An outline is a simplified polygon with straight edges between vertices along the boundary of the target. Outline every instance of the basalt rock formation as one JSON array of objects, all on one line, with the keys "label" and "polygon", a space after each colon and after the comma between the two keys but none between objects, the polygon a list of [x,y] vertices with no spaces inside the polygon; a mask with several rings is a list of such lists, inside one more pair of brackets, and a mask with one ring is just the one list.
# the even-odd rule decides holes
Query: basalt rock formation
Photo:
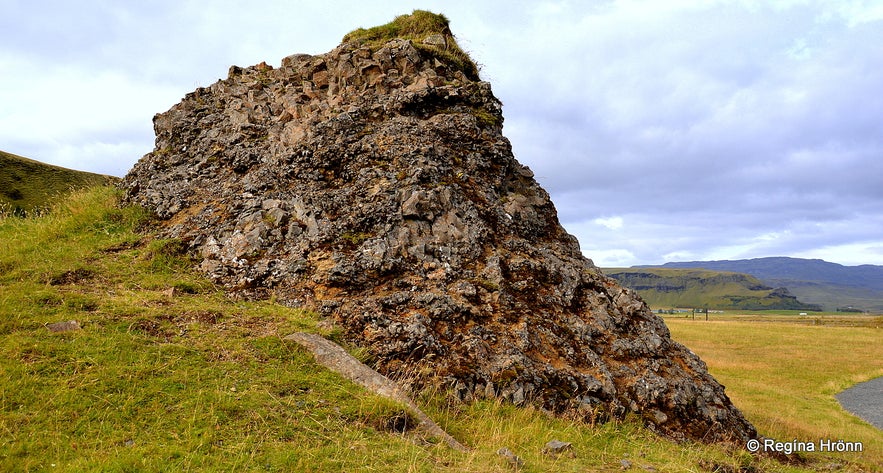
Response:
[{"label": "basalt rock formation", "polygon": [[170,110],[155,117],[156,148],[140,160],[123,181],[129,201],[151,208],[161,220],[159,234],[186,242],[205,274],[237,293],[251,297],[275,296],[279,300],[316,311],[342,328],[345,339],[370,351],[375,369],[389,376],[407,380],[414,388],[439,384],[461,399],[496,397],[518,404],[531,403],[556,413],[593,421],[635,414],[657,431],[673,438],[740,442],[757,435],[695,354],[672,340],[664,323],[632,292],[604,275],[580,252],[577,240],[560,226],[554,206],[529,169],[515,161],[509,141],[502,135],[502,105],[472,68],[448,60],[452,38],[446,30],[402,34],[397,38],[349,39],[327,54],[286,56],[277,69],[263,63],[249,68],[231,67],[228,78],[192,92]]}]

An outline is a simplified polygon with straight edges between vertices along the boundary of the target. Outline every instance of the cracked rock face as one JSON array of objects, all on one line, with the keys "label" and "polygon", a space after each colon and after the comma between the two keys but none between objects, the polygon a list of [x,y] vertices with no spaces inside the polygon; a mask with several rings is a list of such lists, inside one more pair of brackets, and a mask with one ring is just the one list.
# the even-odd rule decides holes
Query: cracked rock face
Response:
[{"label": "cracked rock face", "polygon": [[348,42],[325,54],[287,56],[276,69],[264,64],[247,68],[230,67],[229,78],[192,92],[170,110],[155,117],[156,148],[140,160],[123,181],[128,200],[151,209],[162,219],[160,235],[186,241],[205,275],[247,297],[275,296],[286,303],[312,309],[341,326],[348,341],[369,349],[380,373],[408,380],[414,387],[441,385],[461,399],[492,397],[540,406],[555,413],[593,421],[636,414],[656,431],[678,439],[740,442],[757,435],[696,355],[672,340],[664,323],[633,293],[602,274],[580,251],[577,240],[560,226],[554,206],[529,169],[516,162],[509,142],[502,134],[502,108],[488,83],[473,80],[409,40],[394,40],[374,50]]}]

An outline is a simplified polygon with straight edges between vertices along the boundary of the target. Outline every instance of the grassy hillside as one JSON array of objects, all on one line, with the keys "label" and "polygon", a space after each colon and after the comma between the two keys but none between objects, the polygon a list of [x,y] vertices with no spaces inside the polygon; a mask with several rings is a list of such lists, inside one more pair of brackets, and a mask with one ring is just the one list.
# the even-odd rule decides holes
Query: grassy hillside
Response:
[{"label": "grassy hillside", "polygon": [[[137,229],[150,227],[150,218],[138,208],[118,208],[114,189],[98,188],[73,193],[50,212],[35,218],[0,218],[0,471],[389,471],[507,472],[515,470],[496,451],[506,446],[525,461],[524,472],[622,471],[625,464],[637,471],[801,472],[826,470],[834,462],[844,471],[869,471],[883,466],[879,449],[865,454],[808,454],[801,463],[788,464],[748,454],[743,448],[666,442],[632,421],[590,426],[548,417],[540,411],[483,400],[471,404],[451,403],[438,393],[422,393],[415,399],[446,430],[473,450],[463,453],[403,428],[403,408],[370,394],[317,365],[307,353],[281,338],[294,331],[316,331],[333,338],[335,333],[318,328],[316,315],[269,301],[250,302],[232,299],[198,275],[179,241],[155,239]],[[750,382],[745,392],[730,392],[737,400],[752,396],[749,418],[759,426],[772,428],[785,439],[826,434],[851,439],[857,424],[832,421],[828,404],[798,429],[780,422],[779,399],[752,393]],[[846,362],[842,372],[816,372],[813,363],[799,370],[777,370],[776,384],[791,390],[802,389],[802,377],[809,373],[833,389],[869,373]],[[702,345],[703,355],[714,361],[751,335],[727,341],[728,346]],[[573,451],[556,457],[541,452],[546,442],[554,439],[573,443]],[[741,367],[723,366],[722,373],[749,378],[759,375],[750,363]],[[778,347],[767,354],[770,363],[802,356]],[[53,323],[76,320],[77,331],[52,332]],[[879,344],[867,347],[867,356],[883,359]],[[828,402],[827,396],[809,396],[805,406]],[[694,335],[696,345],[704,343],[701,330]],[[712,374],[720,367],[710,362]],[[752,330],[768,331],[762,324]]]},{"label": "grassy hillside", "polygon": [[112,177],[78,171],[50,165],[0,151],[0,213],[6,212],[10,213],[21,214],[48,207],[52,200],[69,192],[73,189],[107,184],[116,179]]},{"label": "grassy hillside", "polygon": [[786,290],[776,289],[767,286],[756,278],[745,274],[697,269],[639,268],[610,268],[603,271],[626,286],[637,291],[652,309],[661,309],[679,307],[708,308],[726,310],[758,310],[769,309],[820,310],[821,308],[798,300]]}]

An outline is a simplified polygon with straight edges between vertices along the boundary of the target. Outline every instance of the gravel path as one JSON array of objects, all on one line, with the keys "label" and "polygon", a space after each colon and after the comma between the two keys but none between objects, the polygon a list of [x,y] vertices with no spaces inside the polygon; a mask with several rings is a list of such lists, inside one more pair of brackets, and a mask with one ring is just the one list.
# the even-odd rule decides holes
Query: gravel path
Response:
[{"label": "gravel path", "polygon": [[883,430],[883,377],[879,377],[872,380],[858,384],[836,395],[837,399],[843,408],[868,422],[879,429]]}]

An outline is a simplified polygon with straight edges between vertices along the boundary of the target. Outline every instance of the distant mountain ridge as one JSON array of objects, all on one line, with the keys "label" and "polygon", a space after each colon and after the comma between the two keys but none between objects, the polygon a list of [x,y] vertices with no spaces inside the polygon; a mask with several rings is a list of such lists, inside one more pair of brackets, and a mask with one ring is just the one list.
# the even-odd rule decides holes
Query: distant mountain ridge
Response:
[{"label": "distant mountain ridge", "polygon": [[[818,259],[806,259],[786,257],[765,257],[761,258],[738,260],[718,260],[708,261],[674,262],[665,263],[660,267],[671,268],[701,268],[713,270],[739,272],[751,275],[763,280],[789,279],[803,281],[822,282],[848,286],[864,287],[883,291],[883,266],[870,265],[846,266]],[[639,267],[654,267],[652,266],[635,266]]]},{"label": "distant mountain ridge", "polygon": [[633,268],[703,269],[744,273],[756,277],[768,285],[776,287],[785,287],[803,302],[822,305],[826,310],[855,309],[879,312],[883,310],[883,266],[873,265],[846,266],[817,259],[806,259],[786,257],[766,257],[750,259],[678,262],[671,262],[660,265],[640,265]]}]

